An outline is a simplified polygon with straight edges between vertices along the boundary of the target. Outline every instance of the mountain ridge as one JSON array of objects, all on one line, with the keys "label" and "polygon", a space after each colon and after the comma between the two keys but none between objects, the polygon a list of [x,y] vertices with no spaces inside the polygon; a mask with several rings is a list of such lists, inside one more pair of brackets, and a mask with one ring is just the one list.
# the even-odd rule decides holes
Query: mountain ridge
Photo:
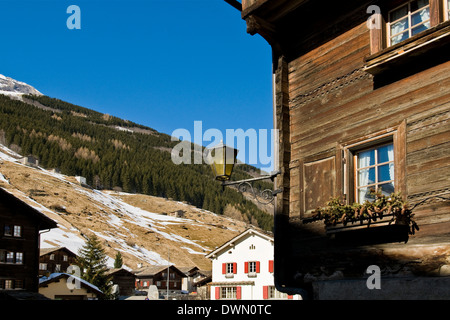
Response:
[{"label": "mountain ridge", "polygon": [[32,86],[28,84],[0,74],[0,94],[11,96],[20,99],[21,96],[25,94],[30,94],[39,96],[44,95]]},{"label": "mountain ridge", "polygon": [[74,177],[64,175],[36,166],[26,165],[20,162],[21,156],[0,144],[0,187],[9,192],[58,223],[58,228],[41,234],[41,248],[64,246],[75,253],[83,246],[86,238],[95,234],[100,240],[109,258],[108,265],[112,267],[115,254],[120,251],[126,268],[132,270],[139,264],[150,265],[163,265],[170,263],[180,267],[194,265],[204,270],[210,270],[210,261],[205,258],[206,254],[243,231],[254,226],[227,216],[220,215],[177,201],[145,195],[124,193],[110,190],[96,190],[85,185],[80,185]]},{"label": "mountain ridge", "polygon": [[[266,230],[273,229],[272,211],[270,206],[258,208],[253,199],[239,193],[232,188],[223,190],[219,182],[215,181],[209,166],[205,164],[174,164],[171,159],[171,150],[178,142],[173,140],[171,136],[158,132],[152,128],[43,95],[38,96],[22,94],[19,101],[0,94],[0,142],[23,155],[32,155],[38,158],[42,167],[60,169],[62,173],[73,176],[79,175],[86,178],[87,183],[98,189],[117,189],[132,193],[140,193],[186,201],[196,206],[222,215],[228,206],[239,211],[243,219],[250,221]],[[260,170],[246,164],[237,164],[234,170],[233,179],[238,180],[252,177]],[[266,182],[257,182],[261,189],[271,188],[273,184]]]},{"label": "mountain ridge", "polygon": [[[43,235],[43,246],[57,246],[64,244],[75,250],[81,246],[87,234],[95,234],[101,238],[111,259],[119,249],[124,257],[124,262],[132,268],[138,263],[150,264],[167,263],[166,257],[170,252],[171,260],[182,266],[196,265],[206,269],[211,263],[203,256],[210,250],[249,228],[271,231],[274,217],[232,188],[223,190],[219,182],[215,181],[210,167],[206,165],[176,165],[171,161],[170,152],[175,143],[169,135],[158,132],[152,128],[46,96],[24,83],[2,76],[10,84],[1,86],[9,90],[7,95],[0,93],[0,187],[8,189],[24,199],[29,203],[58,221],[59,228]],[[238,164],[232,177],[237,180],[258,175],[258,169],[245,164]],[[39,166],[34,168],[23,164],[18,160],[25,155],[33,155],[39,159]],[[81,186],[75,179],[75,175],[86,177],[86,185]],[[170,215],[183,213],[188,220]],[[259,182],[266,190],[270,184]],[[62,173],[54,173],[54,168]]]}]

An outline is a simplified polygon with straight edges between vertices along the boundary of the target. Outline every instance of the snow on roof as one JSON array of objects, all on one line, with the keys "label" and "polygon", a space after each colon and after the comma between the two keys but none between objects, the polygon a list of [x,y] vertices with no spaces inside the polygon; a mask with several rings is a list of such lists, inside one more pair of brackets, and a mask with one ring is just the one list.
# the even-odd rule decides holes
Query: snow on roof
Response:
[{"label": "snow on roof", "polygon": [[54,281],[60,278],[64,277],[68,279],[71,278],[76,281],[79,281],[80,284],[83,284],[88,287],[103,294],[103,293],[98,287],[79,277],[66,273],[53,273],[46,277],[41,277],[39,280],[39,285],[42,286]]}]

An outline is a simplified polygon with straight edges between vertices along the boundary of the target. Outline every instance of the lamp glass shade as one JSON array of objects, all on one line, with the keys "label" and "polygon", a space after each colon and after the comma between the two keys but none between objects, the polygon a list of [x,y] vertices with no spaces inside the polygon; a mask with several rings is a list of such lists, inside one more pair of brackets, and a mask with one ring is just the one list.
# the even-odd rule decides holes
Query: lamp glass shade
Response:
[{"label": "lamp glass shade", "polygon": [[229,180],[231,176],[236,159],[237,153],[239,151],[222,143],[211,149],[209,153],[209,162],[213,170],[216,180],[223,181]]}]

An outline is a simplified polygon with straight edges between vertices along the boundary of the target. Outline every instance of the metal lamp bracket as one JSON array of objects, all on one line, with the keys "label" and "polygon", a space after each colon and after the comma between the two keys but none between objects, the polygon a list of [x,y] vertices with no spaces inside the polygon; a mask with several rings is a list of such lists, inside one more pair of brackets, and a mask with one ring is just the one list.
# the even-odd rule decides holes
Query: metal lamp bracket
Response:
[{"label": "metal lamp bracket", "polygon": [[256,201],[262,204],[269,204],[273,202],[277,194],[283,191],[280,189],[274,190],[266,189],[261,191],[254,188],[252,184],[253,182],[267,179],[271,179],[273,182],[275,177],[282,172],[279,170],[273,172],[269,175],[237,181],[223,181],[222,184],[223,190],[227,186],[237,185],[237,190],[242,193],[250,192],[253,196]]}]

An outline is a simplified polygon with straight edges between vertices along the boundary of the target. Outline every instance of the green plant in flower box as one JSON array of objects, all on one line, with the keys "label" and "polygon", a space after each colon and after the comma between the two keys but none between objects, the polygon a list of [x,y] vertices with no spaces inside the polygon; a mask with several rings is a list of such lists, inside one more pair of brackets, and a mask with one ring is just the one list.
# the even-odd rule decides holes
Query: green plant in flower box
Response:
[{"label": "green plant in flower box", "polygon": [[385,218],[389,218],[391,223],[406,225],[409,227],[409,234],[414,234],[419,228],[417,224],[413,219],[414,215],[406,202],[402,198],[400,193],[393,193],[387,196],[379,192],[372,191],[374,194],[374,201],[366,201],[362,204],[356,203],[350,205],[342,203],[339,198],[332,198],[325,207],[316,209],[313,213],[312,217],[305,222],[310,222],[319,220],[323,220],[326,226],[334,226],[341,222],[345,226],[349,223],[358,223],[363,224],[365,221],[370,227],[370,223]]}]

